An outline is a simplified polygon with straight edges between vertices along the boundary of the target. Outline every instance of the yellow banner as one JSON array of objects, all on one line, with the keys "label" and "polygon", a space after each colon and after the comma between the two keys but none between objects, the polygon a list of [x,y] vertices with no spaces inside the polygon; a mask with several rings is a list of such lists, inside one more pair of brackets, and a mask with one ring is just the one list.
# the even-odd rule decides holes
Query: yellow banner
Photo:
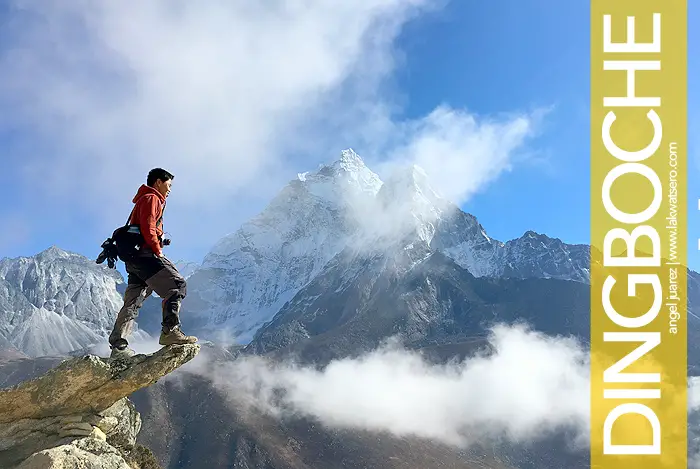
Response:
[{"label": "yellow banner", "polygon": [[687,333],[686,329],[687,225],[687,148],[686,122],[687,0],[591,0],[591,433],[591,468],[602,469],[687,468]]}]

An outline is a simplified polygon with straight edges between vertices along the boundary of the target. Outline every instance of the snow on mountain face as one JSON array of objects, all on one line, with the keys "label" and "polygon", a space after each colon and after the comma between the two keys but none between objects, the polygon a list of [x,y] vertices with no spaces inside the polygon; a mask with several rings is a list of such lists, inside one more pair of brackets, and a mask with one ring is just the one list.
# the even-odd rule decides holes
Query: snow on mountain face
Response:
[{"label": "snow on mountain face", "polygon": [[455,210],[439,220],[436,234],[431,245],[434,249],[441,251],[475,276],[497,276],[503,261],[502,253],[504,244],[490,238],[486,233],[484,229],[475,217],[460,210]]},{"label": "snow on mountain face", "polygon": [[[566,244],[559,240],[529,231],[520,238],[503,243],[488,236],[485,230],[473,215],[467,214],[451,203],[440,197],[431,187],[426,174],[419,168],[414,166],[399,172],[387,180],[378,195],[385,213],[391,222],[388,239],[396,240],[413,234],[432,248],[442,252],[475,276],[530,278],[553,278],[588,282],[590,257],[587,246]],[[397,227],[402,227],[401,237]]]},{"label": "snow on mountain face", "polygon": [[563,279],[588,283],[590,279],[590,248],[585,245],[574,245],[566,244],[561,241],[533,231],[527,231],[522,237],[505,243],[504,248],[503,261],[496,275],[500,276],[525,278],[530,277]]},{"label": "snow on mountain face", "polygon": [[528,231],[520,238],[503,243],[490,238],[473,216],[460,211],[452,216],[440,221],[435,239],[432,246],[452,258],[456,263],[476,276],[528,278],[550,278],[588,282],[590,278],[589,266],[590,262],[590,254],[588,246],[567,244],[558,239]]},{"label": "snow on mountain face", "polygon": [[443,198],[432,188],[424,171],[413,165],[396,169],[383,183],[352,150],[346,150],[334,164],[321,166],[317,171],[301,173],[277,195],[264,211],[241,227],[237,232],[222,239],[206,257],[202,266],[188,280],[188,295],[183,305],[186,314],[193,313],[205,334],[210,335],[215,331],[224,331],[220,337],[235,336],[239,342],[248,342],[260,326],[271,319],[299,290],[315,278],[329,261],[346,247],[366,255],[390,249],[416,250],[418,257],[425,247],[442,252],[475,276],[516,277],[549,277],[587,282],[587,252],[584,246],[571,246],[541,235],[530,235],[505,243],[492,239],[474,217]]},{"label": "snow on mountain face", "polygon": [[0,262],[0,277],[22,293],[30,303],[36,307],[60,313],[69,318],[91,323],[98,329],[111,328],[113,319],[109,314],[121,306],[122,301],[116,290],[116,285],[122,281],[121,275],[117,272],[98,265],[81,255],[66,252],[53,246],[32,258],[4,259]]},{"label": "snow on mountain face", "polygon": [[322,165],[316,172],[303,174],[288,184],[259,215],[247,222],[238,231],[220,240],[205,258],[202,266],[188,280],[188,295],[183,304],[183,310],[196,316],[211,329],[235,335],[239,341],[247,341],[262,324],[267,321],[304,285],[316,276],[327,262],[345,246],[348,236],[356,231],[359,221],[353,208],[373,200],[382,184],[378,176],[369,170],[352,150],[343,151],[340,159],[331,165]]},{"label": "snow on mountain face", "polygon": [[[395,250],[368,258],[347,249],[326,265],[325,271],[306,286],[267,324],[260,329],[245,351],[260,353],[268,353],[285,349],[298,354],[302,360],[327,361],[371,350],[388,337],[399,335],[405,344],[458,344],[464,340],[471,341],[485,332],[485,328],[495,321],[510,322],[524,318],[536,329],[549,334],[565,333],[586,336],[589,324],[581,312],[587,309],[588,290],[582,283],[568,282],[555,283],[543,279],[524,281],[502,278],[497,280],[476,278],[461,268],[447,256],[417,241],[411,249],[401,249],[401,243],[397,243]],[[525,317],[534,310],[533,316]]]},{"label": "snow on mountain face", "polygon": [[56,247],[52,247],[34,256],[0,260],[0,332],[16,347],[29,356],[60,355],[104,340],[112,328],[116,314],[123,302],[116,286],[124,281],[119,273],[78,254],[67,252]]},{"label": "snow on mountain face", "polygon": [[337,203],[342,205],[340,201],[353,202],[352,198],[357,197],[359,202],[367,195],[374,197],[382,185],[380,178],[365,165],[363,160],[352,149],[342,150],[340,159],[329,165],[321,165],[316,173],[306,173],[298,179],[305,184],[305,186],[309,192],[319,198]]},{"label": "snow on mountain face", "polygon": [[473,215],[466,213],[450,202],[441,197],[430,185],[427,174],[419,167],[410,166],[397,172],[387,179],[377,197],[377,204],[380,208],[378,220],[385,242],[380,244],[390,247],[398,240],[417,236],[420,241],[452,258],[455,262],[475,276],[565,279],[588,282],[590,257],[587,246],[566,244],[561,241],[529,231],[520,238],[503,243],[488,236],[484,228]]},{"label": "snow on mountain face", "polygon": [[9,340],[14,327],[28,317],[34,312],[35,308],[27,299],[23,294],[6,281],[0,275],[0,333]]},{"label": "snow on mountain face", "polygon": [[7,338],[6,338],[2,332],[0,332],[0,350],[6,350],[4,349],[14,348],[14,346],[11,341]]}]

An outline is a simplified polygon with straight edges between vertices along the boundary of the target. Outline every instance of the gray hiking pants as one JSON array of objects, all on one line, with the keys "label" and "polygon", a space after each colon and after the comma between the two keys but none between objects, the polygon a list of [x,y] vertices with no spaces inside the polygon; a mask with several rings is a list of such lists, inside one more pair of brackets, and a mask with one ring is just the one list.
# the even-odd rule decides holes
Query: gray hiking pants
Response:
[{"label": "gray hiking pants", "polygon": [[140,308],[145,300],[155,291],[162,299],[162,308],[163,318],[162,325],[163,331],[167,332],[180,324],[179,315],[181,304],[186,295],[186,281],[171,261],[164,257],[158,258],[149,250],[145,250],[134,262],[125,263],[128,276],[127,287],[124,296],[124,303],[117,316],[113,330],[108,338],[111,346],[128,344],[127,338],[131,333]]}]

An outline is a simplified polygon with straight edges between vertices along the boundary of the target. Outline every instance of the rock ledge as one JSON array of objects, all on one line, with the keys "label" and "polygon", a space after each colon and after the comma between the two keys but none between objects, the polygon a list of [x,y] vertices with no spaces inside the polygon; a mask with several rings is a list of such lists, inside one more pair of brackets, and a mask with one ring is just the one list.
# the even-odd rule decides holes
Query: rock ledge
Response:
[{"label": "rock ledge", "polygon": [[72,467],[115,469],[154,469],[159,467],[150,450],[135,443],[141,427],[141,417],[127,397],[134,392],[151,385],[194,358],[200,350],[200,344],[166,346],[154,353],[118,360],[105,359],[91,355],[69,359],[37,378],[0,391],[0,468],[41,469]]}]

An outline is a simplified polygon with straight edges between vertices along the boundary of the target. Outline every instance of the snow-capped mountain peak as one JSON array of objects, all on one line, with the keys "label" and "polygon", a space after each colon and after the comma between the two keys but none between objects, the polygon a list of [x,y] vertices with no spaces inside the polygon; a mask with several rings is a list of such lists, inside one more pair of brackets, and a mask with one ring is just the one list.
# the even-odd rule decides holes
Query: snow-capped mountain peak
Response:
[{"label": "snow-capped mountain peak", "polygon": [[52,262],[59,261],[78,262],[85,257],[65,250],[57,246],[53,245],[32,257],[22,257],[18,259],[24,259],[25,261],[32,260],[40,262]]},{"label": "snow-capped mountain peak", "polygon": [[[262,325],[271,320],[309,284],[323,277],[330,267],[343,270],[343,285],[351,285],[368,260],[412,269],[436,253],[447,256],[475,276],[559,278],[587,282],[589,257],[588,246],[567,244],[532,231],[505,243],[492,239],[473,215],[464,212],[439,194],[423,169],[415,165],[391,166],[393,170],[383,182],[352,149],[347,149],[334,161],[293,177],[264,210],[232,234],[221,239],[208,254],[201,265],[180,261],[176,264],[188,279],[188,293],[182,308],[202,336],[247,342]],[[122,303],[117,287],[123,280],[120,274],[83,256],[53,246],[32,257],[0,260],[0,342],[9,342],[29,355],[63,353],[105,338]]]},{"label": "snow-capped mountain peak", "polygon": [[[476,276],[495,276],[542,275],[536,265],[552,244],[532,242],[502,243],[489,237],[477,220],[440,195],[423,169],[415,165],[392,165],[384,183],[352,149],[345,149],[337,159],[314,170],[296,174],[263,211],[245,223],[235,232],[221,239],[205,257],[204,262],[188,279],[188,293],[182,308],[200,326],[199,335],[220,339],[227,337],[244,343],[302,289],[342,258],[350,256],[360,259],[406,256],[417,263],[437,250],[448,256]],[[568,249],[565,245],[548,264],[545,275],[574,278],[580,263],[567,261]],[[584,259],[572,252],[571,259]]]},{"label": "snow-capped mountain peak", "polygon": [[316,171],[312,172],[301,173],[295,183],[300,182],[307,191],[317,197],[330,202],[343,204],[354,203],[353,197],[362,197],[366,195],[376,195],[382,186],[382,182],[378,175],[369,169],[361,158],[352,149],[342,150],[340,158],[328,165],[320,165]]},{"label": "snow-capped mountain peak", "polygon": [[[244,245],[253,245],[260,246],[294,242],[304,233],[315,227],[330,226],[334,230],[347,231],[347,224],[353,222],[356,207],[368,204],[375,196],[382,186],[379,176],[366,167],[361,158],[352,150],[344,150],[339,159],[330,164],[322,165],[315,171],[300,173],[285,186],[271,201],[263,211],[242,225],[239,230],[221,239],[205,257],[203,265],[208,267],[221,266],[222,262],[229,264],[225,259],[230,258]],[[319,234],[325,237],[325,233],[314,232],[313,237],[317,239]]]},{"label": "snow-capped mountain peak", "polygon": [[36,256],[37,259],[48,260],[53,260],[61,258],[66,259],[71,257],[71,253],[60,248],[54,245],[41,252]]},{"label": "snow-capped mountain peak", "polygon": [[367,171],[368,169],[363,160],[352,148],[347,148],[349,149],[342,150],[340,158],[335,162],[331,166],[335,168],[341,168],[348,172],[358,172]]},{"label": "snow-capped mountain peak", "polygon": [[344,248],[350,235],[358,230],[358,220],[364,213],[357,208],[369,205],[383,184],[378,176],[367,167],[359,156],[352,150],[344,150],[336,161],[327,165],[321,165],[316,171],[301,173],[287,184],[262,212],[241,226],[239,230],[221,239],[205,257],[203,264],[189,279],[190,291],[183,306],[215,329],[222,330],[228,327],[243,340],[247,339],[302,287],[321,271],[325,264]]}]

